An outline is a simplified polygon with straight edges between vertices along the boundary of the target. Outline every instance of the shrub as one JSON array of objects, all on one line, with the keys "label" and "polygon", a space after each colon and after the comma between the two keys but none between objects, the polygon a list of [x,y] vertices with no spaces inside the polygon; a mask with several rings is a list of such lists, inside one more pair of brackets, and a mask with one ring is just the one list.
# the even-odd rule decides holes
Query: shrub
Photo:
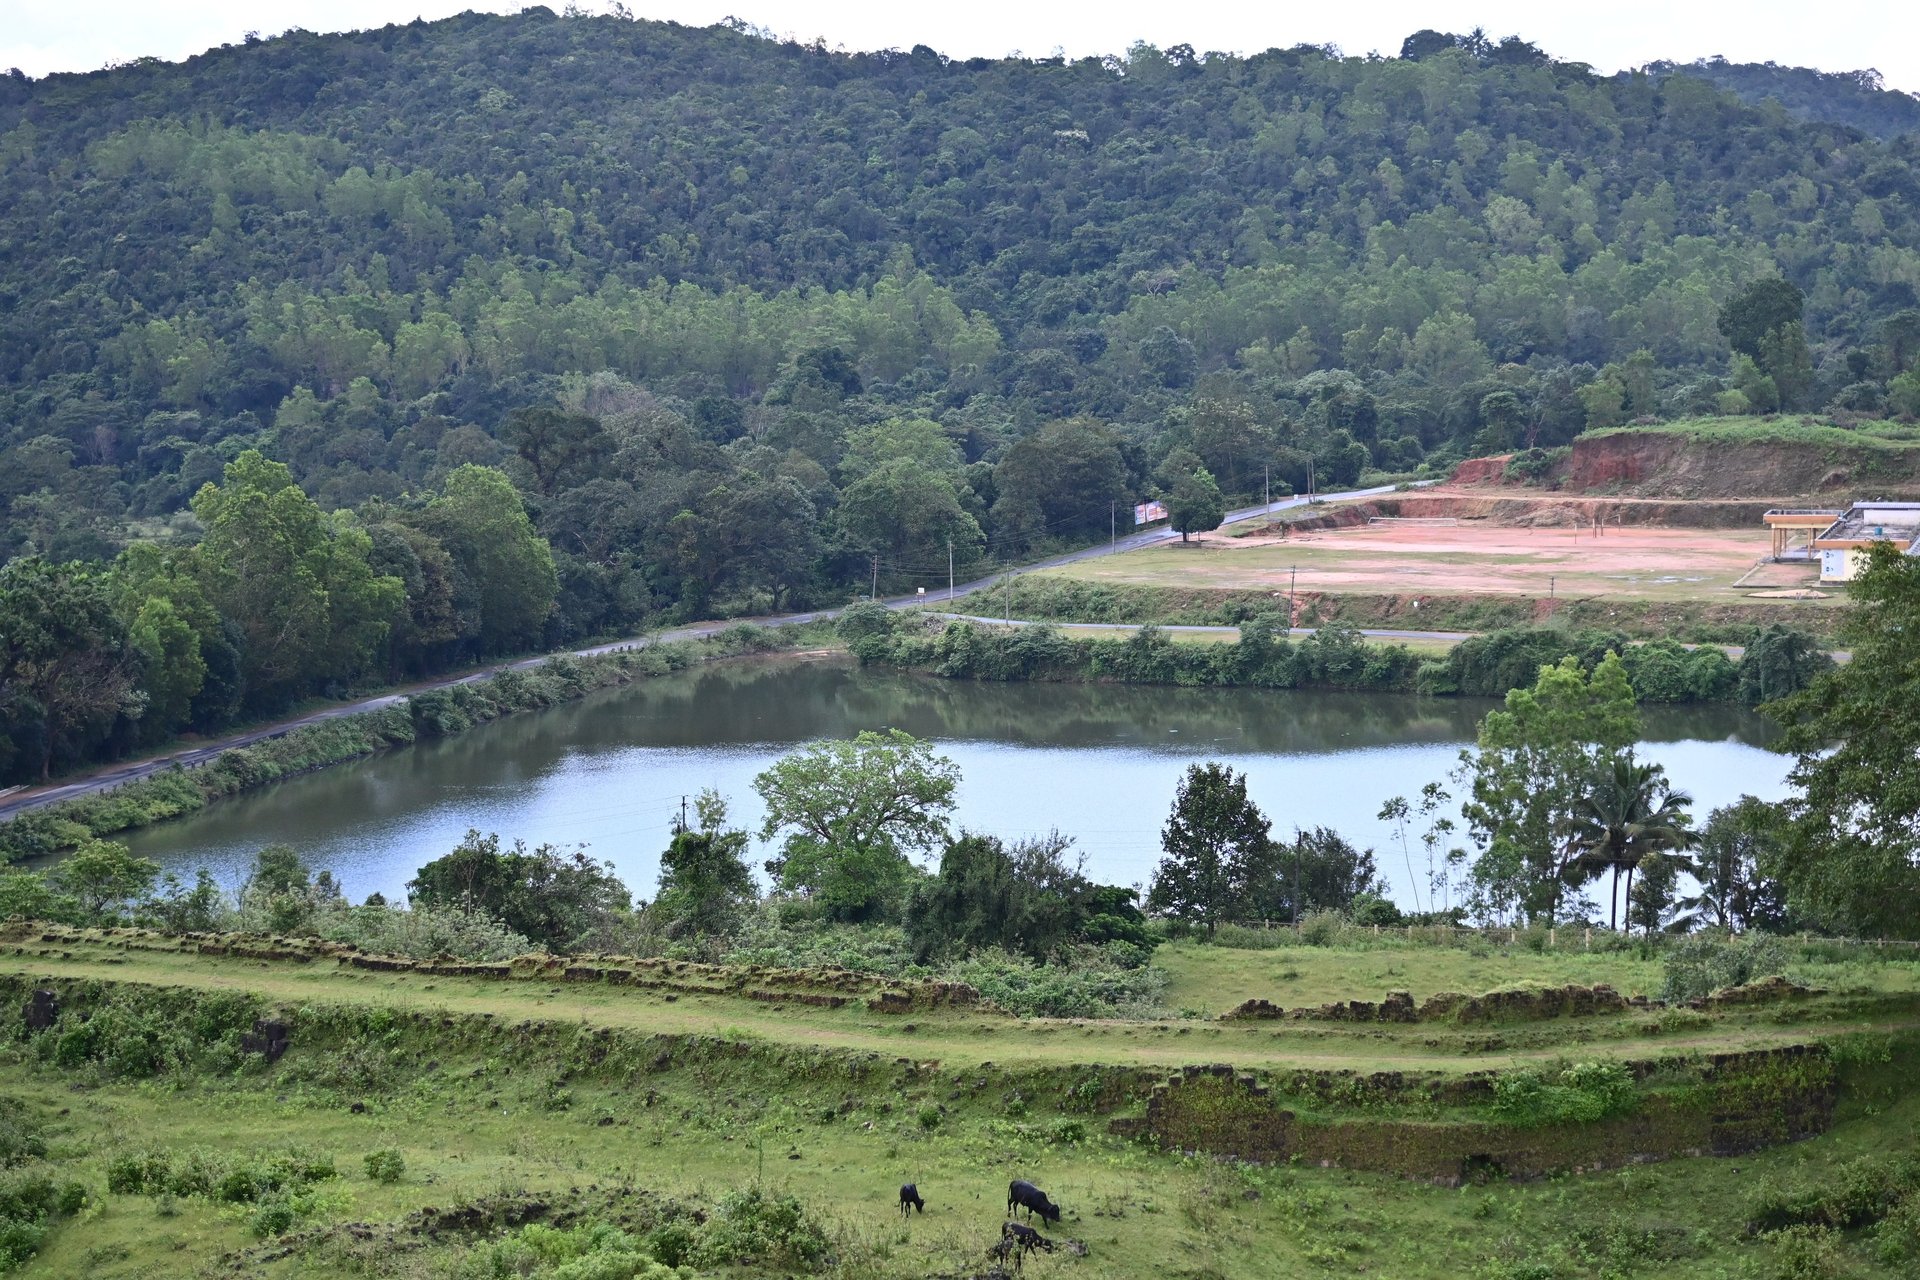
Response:
[{"label": "shrub", "polygon": [[[53,1219],[72,1212],[63,1206],[76,1202],[69,1189],[57,1187],[46,1175],[36,1174],[0,1180],[0,1274],[24,1263],[37,1252]],[[84,1188],[79,1191],[78,1203],[84,1204]]]},{"label": "shrub", "polygon": [[540,950],[532,941],[486,913],[455,905],[438,907],[423,904],[408,910],[384,906],[365,906],[318,913],[309,925],[313,932],[326,940],[348,944],[372,953],[422,959],[445,955],[468,961],[501,961]]},{"label": "shrub", "polygon": [[1785,973],[1788,954],[1778,939],[1754,933],[1736,939],[1714,934],[1703,934],[1680,941],[1666,950],[1663,961],[1664,974],[1662,999],[1673,1002],[1703,998],[1716,991]]},{"label": "shrub", "polygon": [[791,1196],[771,1196],[756,1188],[731,1193],[721,1201],[714,1216],[705,1224],[694,1255],[698,1265],[711,1267],[756,1263],[767,1266],[816,1271],[828,1262],[829,1242],[823,1230],[811,1220],[797,1199]]},{"label": "shrub", "polygon": [[367,1154],[362,1161],[367,1176],[370,1180],[385,1185],[397,1184],[404,1176],[406,1167],[403,1155],[397,1149],[382,1149]]},{"label": "shrub", "polygon": [[16,1099],[0,1097],[0,1171],[46,1155],[46,1145],[39,1126],[27,1112],[25,1104]]},{"label": "shrub", "polygon": [[1636,1096],[1632,1075],[1619,1063],[1587,1062],[1572,1064],[1552,1076],[1529,1068],[1507,1073],[1495,1079],[1493,1111],[1503,1121],[1523,1128],[1566,1123],[1591,1123],[1632,1110]]}]

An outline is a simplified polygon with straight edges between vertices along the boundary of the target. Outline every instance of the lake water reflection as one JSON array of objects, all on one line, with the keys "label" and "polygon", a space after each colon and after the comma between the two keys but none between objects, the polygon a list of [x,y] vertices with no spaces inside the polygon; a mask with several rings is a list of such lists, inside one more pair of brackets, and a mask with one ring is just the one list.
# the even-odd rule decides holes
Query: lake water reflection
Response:
[{"label": "lake water reflection", "polygon": [[[1445,778],[1490,703],[1396,695],[1031,684],[974,684],[860,669],[840,658],[783,658],[711,665],[290,781],[132,836],[135,850],[183,873],[204,864],[226,885],[238,883],[260,845],[284,841],[336,875],[355,899],[377,890],[396,900],[416,867],[452,848],[470,826],[537,843],[586,844],[642,896],[652,896],[669,824],[683,797],[712,786],[730,797],[736,821],[756,826],[763,812],[749,782],[767,763],[806,740],[892,726],[935,741],[962,769],[958,823],[1009,837],[1059,830],[1075,837],[1091,875],[1111,883],[1145,882],[1158,856],[1158,835],[1180,774],[1191,761],[1220,758],[1249,773],[1251,791],[1280,830],[1325,824],[1371,847],[1404,906],[1425,892],[1425,862],[1411,871],[1377,812],[1385,799]],[[1764,749],[1770,727],[1757,715],[1730,707],[1647,708],[1645,756],[1663,763],[1676,785],[1693,792],[1697,818],[1744,793],[1779,798],[1789,761]]]}]

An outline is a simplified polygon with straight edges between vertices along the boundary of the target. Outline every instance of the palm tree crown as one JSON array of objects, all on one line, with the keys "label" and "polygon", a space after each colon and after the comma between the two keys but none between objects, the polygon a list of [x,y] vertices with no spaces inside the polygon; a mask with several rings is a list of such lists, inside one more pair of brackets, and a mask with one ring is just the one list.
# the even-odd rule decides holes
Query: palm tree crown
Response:
[{"label": "palm tree crown", "polygon": [[1693,798],[1686,792],[1670,789],[1662,765],[1639,762],[1630,750],[1618,754],[1597,769],[1585,794],[1576,802],[1565,833],[1563,873],[1572,884],[1582,885],[1611,870],[1613,877],[1612,925],[1618,927],[1618,879],[1623,868],[1627,875],[1627,890],[1630,896],[1634,871],[1648,855],[1691,848],[1696,840],[1688,810]]}]

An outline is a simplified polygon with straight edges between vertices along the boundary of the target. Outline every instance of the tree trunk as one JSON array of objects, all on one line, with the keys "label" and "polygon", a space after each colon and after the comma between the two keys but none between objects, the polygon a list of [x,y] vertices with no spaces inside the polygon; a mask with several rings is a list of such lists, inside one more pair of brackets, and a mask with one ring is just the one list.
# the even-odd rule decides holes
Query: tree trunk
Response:
[{"label": "tree trunk", "polygon": [[1629,925],[1629,932],[1630,934],[1631,916],[1631,890],[1635,870],[1635,866],[1630,863],[1627,867],[1627,894]]},{"label": "tree trunk", "polygon": [[1617,933],[1618,927],[1619,881],[1619,865],[1616,861],[1612,868],[1612,887],[1610,899],[1610,928]]}]

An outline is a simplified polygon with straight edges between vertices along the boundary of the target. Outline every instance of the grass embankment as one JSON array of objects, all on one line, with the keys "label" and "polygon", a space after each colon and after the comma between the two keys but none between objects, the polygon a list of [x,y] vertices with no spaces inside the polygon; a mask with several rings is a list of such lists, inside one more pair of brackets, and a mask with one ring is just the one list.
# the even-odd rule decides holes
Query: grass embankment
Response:
[{"label": "grass embankment", "polygon": [[[1670,638],[1686,643],[1741,643],[1757,629],[1782,622],[1820,637],[1831,637],[1843,617],[1842,600],[1721,602],[1682,599],[1637,601],[1606,598],[1554,598],[1416,593],[1331,593],[1301,587],[1294,595],[1297,625],[1306,627],[1338,622],[1366,628],[1474,633],[1537,625],[1605,628],[1638,639]],[[1158,585],[1068,576],[1064,570],[1051,570],[1018,577],[1012,595],[1010,616],[1028,621],[1172,626],[1177,625],[1233,626],[1260,613],[1286,615],[1290,593],[1265,588]]]},{"label": "grass embankment", "polygon": [[[832,1263],[752,1262],[703,1274],[880,1276],[984,1275],[1010,1177],[1034,1178],[1067,1210],[1050,1235],[1085,1244],[1027,1261],[1034,1277],[1390,1275],[1516,1277],[1827,1275],[1837,1270],[1779,1270],[1828,1255],[1851,1276],[1898,1275],[1920,1243],[1887,1194],[1841,1229],[1754,1235],[1755,1216],[1826,1214],[1831,1188],[1894,1178],[1895,1155],[1912,1151],[1920,1104],[1894,1093],[1845,1102],[1829,1135],[1733,1159],[1688,1159],[1539,1182],[1441,1188],[1379,1174],[1215,1162],[1108,1135],[1105,1116],[1171,1064],[1240,1060],[1249,1066],[1462,1072],[1630,1052],[1680,1055],[1861,1030],[1838,1003],[1696,1013],[1621,1043],[1593,1043],[1594,1018],[1514,1026],[1024,1022],[977,1011],[890,1016],[564,982],[467,979],[123,948],[126,937],[49,944],[16,927],[0,961],[0,1086],[43,1151],[1,1178],[46,1177],[84,1192],[76,1212],[54,1215],[23,1277],[188,1275],[416,1277],[478,1275],[483,1252],[520,1217],[624,1219],[636,1234],[684,1207],[698,1248],[713,1246],[723,1199],[745,1187],[794,1197],[831,1243]],[[1491,961],[1503,982],[1561,977],[1570,957],[1348,946],[1292,949],[1303,994],[1362,995],[1373,981],[1342,985],[1342,969],[1410,963],[1406,978],[1461,986]],[[1179,983],[1242,996],[1274,991],[1250,966],[1281,956],[1184,945],[1168,953]],[[336,1172],[292,1193],[235,1182],[290,1148]],[[213,1191],[126,1189],[132,1162],[207,1170]],[[292,1043],[277,1065],[238,1051],[234,1033],[278,1011]],[[69,1010],[51,1031],[27,1032],[19,1009],[27,977],[59,990]],[[1644,961],[1614,952],[1585,959],[1579,976],[1644,982]],[[906,1180],[921,1186],[929,1212],[903,1224],[893,1193]],[[382,1183],[362,1163],[377,1151],[398,1151],[404,1174]],[[1377,1103],[1305,1102],[1363,1117]],[[1517,1052],[1492,1041],[1539,1038]]]},{"label": "grass embankment", "polygon": [[1777,629],[1745,637],[1748,648],[1737,661],[1715,646],[1685,647],[1672,640],[1636,642],[1616,631],[1548,627],[1504,630],[1466,637],[1432,650],[1364,638],[1350,626],[1323,627],[1293,644],[1270,614],[1258,617],[1229,642],[1201,645],[1177,643],[1178,633],[1152,627],[1081,632],[1055,624],[1008,627],[862,607],[844,617],[840,630],[861,662],[963,680],[1154,684],[1212,688],[1319,689],[1497,697],[1534,682],[1541,668],[1571,656],[1591,670],[1611,652],[1620,655],[1638,698],[1646,703],[1755,702],[1793,691],[1828,663],[1804,639]]},{"label": "grass embankment", "polygon": [[572,701],[599,690],[681,670],[703,661],[820,643],[830,634],[822,627],[765,628],[740,625],[707,639],[658,643],[640,648],[584,657],[561,655],[531,668],[504,668],[487,678],[426,691],[380,709],[319,721],[224,752],[207,764],[193,769],[173,768],[108,790],[46,805],[0,824],[0,866],[73,848],[87,841],[195,812],[212,801],[287,778],[432,737],[447,737],[501,717]]},{"label": "grass embankment", "polygon": [[1808,415],[1780,415],[1690,418],[1664,423],[1597,428],[1581,433],[1580,442],[1630,435],[1678,436],[1691,441],[1720,445],[1812,444],[1840,448],[1912,449],[1920,446],[1920,424],[1900,423],[1889,420],[1862,420],[1845,427]]}]

